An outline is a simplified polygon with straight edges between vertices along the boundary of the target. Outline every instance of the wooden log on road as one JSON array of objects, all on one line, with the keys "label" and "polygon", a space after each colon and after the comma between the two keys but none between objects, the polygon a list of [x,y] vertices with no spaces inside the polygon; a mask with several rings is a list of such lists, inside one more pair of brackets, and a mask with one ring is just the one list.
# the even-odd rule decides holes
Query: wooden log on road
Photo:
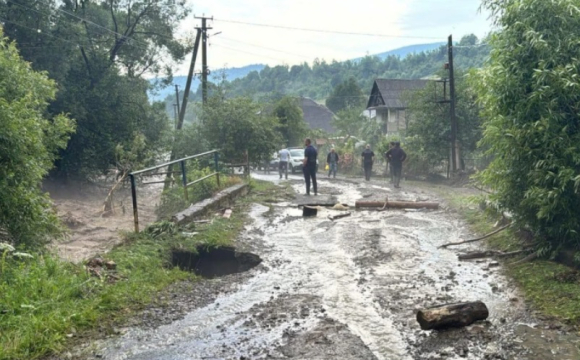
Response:
[{"label": "wooden log on road", "polygon": [[356,208],[389,208],[412,209],[419,209],[423,208],[430,209],[438,209],[440,203],[426,202],[417,202],[395,201],[358,201],[354,204]]},{"label": "wooden log on road", "polygon": [[423,330],[442,329],[467,326],[479,320],[484,320],[489,316],[489,312],[485,304],[479,300],[474,302],[468,302],[444,305],[420,310],[417,314],[417,320]]},{"label": "wooden log on road", "polygon": [[329,215],[328,218],[332,221],[342,218],[346,217],[351,216],[351,213],[349,212],[344,213],[335,215]]}]

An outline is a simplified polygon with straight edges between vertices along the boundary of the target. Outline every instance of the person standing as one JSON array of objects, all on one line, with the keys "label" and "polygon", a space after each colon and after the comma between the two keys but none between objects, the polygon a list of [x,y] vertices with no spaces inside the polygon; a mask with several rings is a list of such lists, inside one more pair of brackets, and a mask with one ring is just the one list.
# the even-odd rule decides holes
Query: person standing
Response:
[{"label": "person standing", "polygon": [[316,166],[317,158],[317,150],[313,147],[309,138],[305,139],[305,145],[306,147],[304,152],[303,167],[303,171],[306,184],[306,195],[310,195],[310,191],[311,179],[314,192],[314,195],[317,195]]},{"label": "person standing", "polygon": [[279,151],[279,175],[281,180],[284,173],[286,179],[288,179],[288,163],[290,155],[289,151],[287,149],[283,149]]},{"label": "person standing", "polygon": [[374,152],[370,149],[370,145],[366,145],[366,149],[364,150],[362,154],[365,177],[366,181],[370,181],[370,179],[372,172],[372,168],[374,160],[374,156],[375,156]]},{"label": "person standing", "polygon": [[389,175],[391,179],[390,182],[393,183],[394,183],[394,175],[392,163],[391,164],[390,157],[391,151],[395,146],[395,142],[390,142],[389,145],[389,149],[384,155],[386,159],[388,167]]},{"label": "person standing", "polygon": [[265,159],[263,163],[264,169],[264,173],[266,174],[270,174],[270,163],[271,159],[269,157]]},{"label": "person standing", "polygon": [[334,148],[333,147],[327,156],[327,163],[329,166],[329,170],[328,176],[329,178],[331,174],[333,174],[333,178],[336,178],[337,168],[339,160],[339,157]]},{"label": "person standing", "polygon": [[393,169],[394,177],[394,188],[400,188],[400,181],[402,173],[402,166],[404,161],[406,160],[407,156],[404,150],[400,146],[400,142],[396,142],[394,148],[389,151],[389,160],[392,165]]}]

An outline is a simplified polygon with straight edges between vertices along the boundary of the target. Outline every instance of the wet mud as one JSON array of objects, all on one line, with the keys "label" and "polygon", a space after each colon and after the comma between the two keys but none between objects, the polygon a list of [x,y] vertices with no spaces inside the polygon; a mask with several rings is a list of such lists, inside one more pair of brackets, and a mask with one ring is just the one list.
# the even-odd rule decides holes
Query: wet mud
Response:
[{"label": "wet mud", "polygon": [[[84,358],[121,359],[464,359],[580,359],[579,337],[565,329],[547,329],[546,324],[532,317],[515,288],[502,273],[501,267],[491,265],[491,261],[457,261],[457,249],[437,249],[441,244],[472,236],[457,216],[442,207],[438,211],[371,210],[353,211],[350,216],[332,222],[326,217],[340,212],[322,207],[315,218],[303,218],[301,209],[282,200],[271,207],[255,204],[251,212],[253,221],[238,238],[238,251],[251,251],[262,259],[262,263],[246,272],[200,281],[189,292],[185,290],[163,310],[151,309],[145,326],[131,327],[118,336],[94,344]],[[443,331],[421,331],[415,319],[417,309],[433,305],[473,300],[484,301],[491,312],[488,319],[465,328]],[[321,179],[319,192],[333,196],[341,203],[353,204],[359,198],[415,201],[419,199],[437,200],[436,196],[419,189],[407,188],[395,190],[382,183],[358,183]],[[167,319],[163,314],[182,305],[174,317]],[[304,191],[298,177],[292,177],[296,191]],[[480,243],[461,247],[461,251],[477,250]],[[183,306],[188,300],[195,303],[198,296],[204,299],[191,306]],[[277,182],[276,175],[262,177]],[[161,320],[156,323],[155,312]],[[206,294],[200,289],[211,289]]]}]

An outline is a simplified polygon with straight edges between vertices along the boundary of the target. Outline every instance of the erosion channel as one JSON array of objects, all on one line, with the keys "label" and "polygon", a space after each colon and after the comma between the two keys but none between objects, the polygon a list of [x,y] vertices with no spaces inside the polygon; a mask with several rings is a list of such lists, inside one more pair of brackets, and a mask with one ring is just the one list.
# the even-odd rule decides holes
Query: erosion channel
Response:
[{"label": "erosion channel", "polygon": [[[442,244],[473,236],[457,215],[442,207],[438,210],[352,210],[351,216],[332,221],[327,216],[339,213],[330,209],[319,210],[317,217],[303,218],[302,211],[294,204],[282,201],[272,204],[272,208],[257,204],[251,210],[252,222],[237,239],[237,248],[258,255],[263,261],[242,276],[234,275],[202,280],[200,285],[216,288],[214,298],[175,321],[156,327],[137,327],[129,329],[122,336],[95,344],[98,358],[115,359],[378,359],[578,359],[578,337],[560,330],[548,330],[529,313],[515,289],[490,260],[458,261],[457,251],[478,250],[479,243],[456,249],[437,249]],[[474,300],[482,300],[489,307],[490,318],[465,328],[443,331],[422,331],[415,319],[417,309],[431,305]],[[409,185],[399,190],[392,189],[385,183],[361,183],[322,179],[319,193],[335,196],[337,202],[353,205],[359,199],[383,199],[440,201],[434,196]],[[297,191],[303,192],[303,184],[296,177],[290,180]],[[277,181],[277,176],[260,175],[260,179]]]}]

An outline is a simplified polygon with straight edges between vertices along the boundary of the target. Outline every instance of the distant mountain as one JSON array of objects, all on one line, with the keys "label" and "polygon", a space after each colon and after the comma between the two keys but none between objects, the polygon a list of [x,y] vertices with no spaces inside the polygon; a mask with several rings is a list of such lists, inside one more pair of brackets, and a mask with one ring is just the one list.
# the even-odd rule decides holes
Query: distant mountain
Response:
[{"label": "distant mountain", "polygon": [[374,55],[382,59],[384,59],[392,55],[398,56],[404,58],[410,54],[414,54],[422,52],[426,52],[431,51],[437,49],[443,45],[447,44],[444,42],[436,42],[438,43],[422,44],[412,45],[399,48],[385,52]]},{"label": "distant mountain", "polygon": [[[343,61],[336,65],[327,63],[317,64],[297,65],[290,74],[288,65],[281,65],[270,67],[263,64],[255,64],[237,68],[222,69],[213,71],[210,80],[219,78],[221,73],[225,71],[226,79],[231,83],[230,94],[235,95],[249,95],[256,96],[272,93],[279,93],[306,96],[315,99],[323,99],[331,92],[334,85],[350,77],[354,77],[366,92],[376,77],[417,79],[432,75],[438,71],[447,58],[446,42],[440,42],[434,43],[410,45],[362,58],[353,59],[354,68]],[[458,69],[466,69],[480,66],[490,50],[484,47],[467,47],[456,50],[456,63]],[[165,100],[168,95],[174,94],[174,87],[170,86],[155,93],[149,94],[152,101]],[[176,76],[173,83],[179,85],[180,92],[185,89],[186,76]],[[192,84],[191,90],[194,94],[198,89],[201,81],[196,77]],[[464,41],[479,41],[471,34],[460,41],[460,45]],[[168,101],[168,112],[172,113],[172,101]],[[260,76],[246,76],[256,70]]]},{"label": "distant mountain", "polygon": [[[210,80],[214,78],[220,77],[223,72],[226,76],[226,80],[231,81],[244,77],[252,71],[260,71],[266,66],[262,64],[255,64],[237,68],[230,68],[214,70],[210,76]],[[175,84],[179,85],[179,90],[183,91],[185,88],[187,76],[175,76],[173,79],[173,85],[172,85],[148,94],[151,101],[162,101],[169,95],[174,94],[175,90],[174,86]],[[199,78],[197,75],[192,82],[191,91],[194,92],[198,89],[200,82]],[[151,79],[150,82],[153,83],[158,79]]]}]

